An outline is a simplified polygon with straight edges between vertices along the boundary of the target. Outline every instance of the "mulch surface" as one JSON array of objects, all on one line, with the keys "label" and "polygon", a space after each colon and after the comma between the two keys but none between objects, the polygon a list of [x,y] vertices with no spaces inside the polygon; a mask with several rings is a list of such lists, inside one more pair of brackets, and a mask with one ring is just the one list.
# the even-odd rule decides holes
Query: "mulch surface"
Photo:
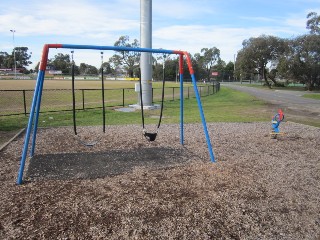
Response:
[{"label": "mulch surface", "polygon": [[141,168],[145,167],[151,169],[167,168],[171,166],[177,166],[177,164],[187,162],[189,157],[186,150],[160,147],[154,147],[136,150],[113,150],[106,152],[66,153],[60,154],[49,154],[37,155],[30,159],[30,163],[27,172],[26,177],[31,180],[58,179],[62,180],[73,179],[93,179],[122,174],[133,171],[136,168]]},{"label": "mulch surface", "polygon": [[[282,123],[280,130],[286,133],[275,139],[270,138],[271,125],[269,121],[260,123],[208,123],[208,129],[217,163],[211,163],[201,124],[186,124],[184,147],[179,144],[179,126],[174,124],[163,124],[156,141],[151,143],[141,137],[140,127],[136,125],[118,126],[108,126],[105,134],[101,134],[101,127],[87,127],[78,129],[78,139],[72,135],[73,129],[69,127],[38,129],[35,157],[27,159],[23,184],[18,186],[16,182],[24,139],[20,137],[0,152],[0,239],[257,239],[320,239],[320,129],[290,122]],[[80,142],[91,142],[99,140],[93,147],[86,147]]]}]

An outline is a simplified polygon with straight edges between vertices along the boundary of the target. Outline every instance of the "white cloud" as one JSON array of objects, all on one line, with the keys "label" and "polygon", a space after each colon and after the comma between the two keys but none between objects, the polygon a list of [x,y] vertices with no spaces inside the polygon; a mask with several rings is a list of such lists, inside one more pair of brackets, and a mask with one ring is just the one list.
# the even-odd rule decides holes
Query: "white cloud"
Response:
[{"label": "white cloud", "polygon": [[201,51],[202,48],[207,47],[217,47],[221,52],[221,57],[226,61],[232,61],[234,56],[242,47],[242,41],[251,37],[257,37],[263,34],[276,36],[280,33],[285,33],[292,36],[295,32],[290,29],[277,27],[247,28],[224,28],[220,26],[211,25],[211,26],[194,25],[184,26],[176,25],[155,30],[153,34],[154,40],[154,47],[161,48],[159,47],[175,50],[186,50],[193,54]]},{"label": "white cloud", "polygon": [[275,23],[279,21],[279,19],[272,18],[268,17],[256,17],[252,16],[252,17],[247,16],[243,16],[239,18],[242,19],[253,21],[266,22],[273,22]]},{"label": "white cloud", "polygon": [[103,8],[97,4],[93,5],[86,1],[60,1],[40,2],[36,5],[34,5],[32,11],[29,6],[27,12],[24,6],[17,6],[12,13],[9,8],[6,14],[0,14],[0,29],[6,30],[8,26],[19,26],[19,34],[28,35],[34,34],[59,35],[71,36],[94,33],[109,32],[116,31],[118,32],[131,30],[133,28],[139,29],[139,19],[133,10],[131,15],[130,15],[127,8],[119,8],[117,12],[113,11],[115,9]]},{"label": "white cloud", "polygon": [[175,0],[157,0],[152,2],[153,11],[154,15],[160,16],[165,22],[165,18],[176,19],[183,19],[193,21],[196,16],[202,17],[208,14],[214,14],[215,8],[212,0],[199,0],[195,1]]}]

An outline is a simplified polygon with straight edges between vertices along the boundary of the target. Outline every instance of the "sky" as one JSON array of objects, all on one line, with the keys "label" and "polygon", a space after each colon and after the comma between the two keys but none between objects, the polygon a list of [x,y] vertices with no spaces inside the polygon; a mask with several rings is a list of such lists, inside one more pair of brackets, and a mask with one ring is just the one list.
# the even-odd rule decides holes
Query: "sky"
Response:
[{"label": "sky", "polygon": [[[320,14],[320,0],[210,0],[152,0],[152,48],[161,48],[171,50],[181,50],[190,52],[191,54],[200,53],[202,48],[208,48],[217,47],[220,51],[221,58],[226,62],[233,61],[237,53],[242,47],[242,42],[251,37],[257,37],[263,34],[277,36],[283,38],[292,38],[309,32],[306,28],[307,14],[312,11]],[[120,36],[128,35],[131,43],[135,39],[140,40],[140,0],[53,0],[49,1],[37,0],[23,0],[7,1],[1,0],[0,5],[0,51],[12,53],[13,47],[27,47],[32,56],[29,68],[33,68],[40,61],[43,45],[48,43],[75,44],[113,46]],[[100,51],[94,50],[75,50],[74,59],[77,65],[84,63],[99,67],[101,63]],[[70,54],[70,49],[50,49],[49,58],[53,58],[57,53]],[[112,51],[104,51],[104,59],[106,60],[114,54]],[[9,30],[15,30],[14,34]]]}]

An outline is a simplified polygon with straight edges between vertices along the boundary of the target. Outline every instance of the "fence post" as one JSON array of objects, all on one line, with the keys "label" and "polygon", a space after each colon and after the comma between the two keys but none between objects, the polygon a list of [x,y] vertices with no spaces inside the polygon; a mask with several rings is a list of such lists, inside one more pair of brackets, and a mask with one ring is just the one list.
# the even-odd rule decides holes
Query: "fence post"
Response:
[{"label": "fence post", "polygon": [[125,90],[123,87],[122,92],[122,105],[124,108],[125,104]]},{"label": "fence post", "polygon": [[84,89],[82,89],[82,110],[86,109],[85,108],[85,104],[84,95]]},{"label": "fence post", "polygon": [[189,88],[191,87],[188,87],[188,98],[189,100],[189,96],[190,92],[189,94]]},{"label": "fence post", "polygon": [[173,97],[172,98],[174,102],[174,87],[172,88],[173,90]]},{"label": "fence post", "polygon": [[154,104],[154,88],[152,86],[152,97],[151,95],[152,100],[152,104]]},{"label": "fence post", "polygon": [[25,90],[23,90],[23,97],[24,107],[24,111],[25,117],[27,115],[26,104],[26,99]]}]

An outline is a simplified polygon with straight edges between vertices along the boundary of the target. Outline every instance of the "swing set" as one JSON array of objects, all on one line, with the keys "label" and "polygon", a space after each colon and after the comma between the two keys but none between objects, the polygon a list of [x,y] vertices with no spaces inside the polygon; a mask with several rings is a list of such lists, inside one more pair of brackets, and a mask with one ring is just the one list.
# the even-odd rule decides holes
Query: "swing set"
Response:
[{"label": "swing set", "polygon": [[[199,93],[198,90],[196,80],[189,53],[185,51],[175,50],[156,49],[146,48],[135,48],[129,47],[107,46],[85,45],[63,44],[45,44],[43,48],[41,61],[40,62],[39,69],[32,101],[28,123],[25,136],[23,148],[17,180],[18,185],[22,184],[23,180],[23,176],[27,154],[28,152],[30,139],[32,134],[30,154],[30,158],[34,156],[36,143],[36,138],[41,101],[45,72],[47,64],[49,51],[50,48],[55,48],[72,49],[72,80],[73,114],[74,132],[77,136],[75,106],[74,72],[73,53],[74,49],[101,50],[122,51],[147,52],[151,53],[174,54],[179,55],[179,65],[180,87],[180,142],[182,146],[184,142],[183,111],[183,73],[184,71],[183,66],[184,58],[185,58],[192,81],[200,115],[206,140],[211,161],[215,163],[215,160],[205,119]],[[156,139],[161,122],[163,109],[164,87],[165,80],[163,78],[162,93],[162,101],[159,121],[158,123],[156,132],[150,133],[145,130],[143,107],[141,83],[141,78],[139,76],[141,109],[143,133],[147,140],[152,141]],[[103,72],[102,70],[102,97],[103,119],[103,132],[105,132],[105,104]],[[87,146],[91,146],[95,143],[86,143]],[[103,59],[103,52],[101,52],[101,59]]]}]

